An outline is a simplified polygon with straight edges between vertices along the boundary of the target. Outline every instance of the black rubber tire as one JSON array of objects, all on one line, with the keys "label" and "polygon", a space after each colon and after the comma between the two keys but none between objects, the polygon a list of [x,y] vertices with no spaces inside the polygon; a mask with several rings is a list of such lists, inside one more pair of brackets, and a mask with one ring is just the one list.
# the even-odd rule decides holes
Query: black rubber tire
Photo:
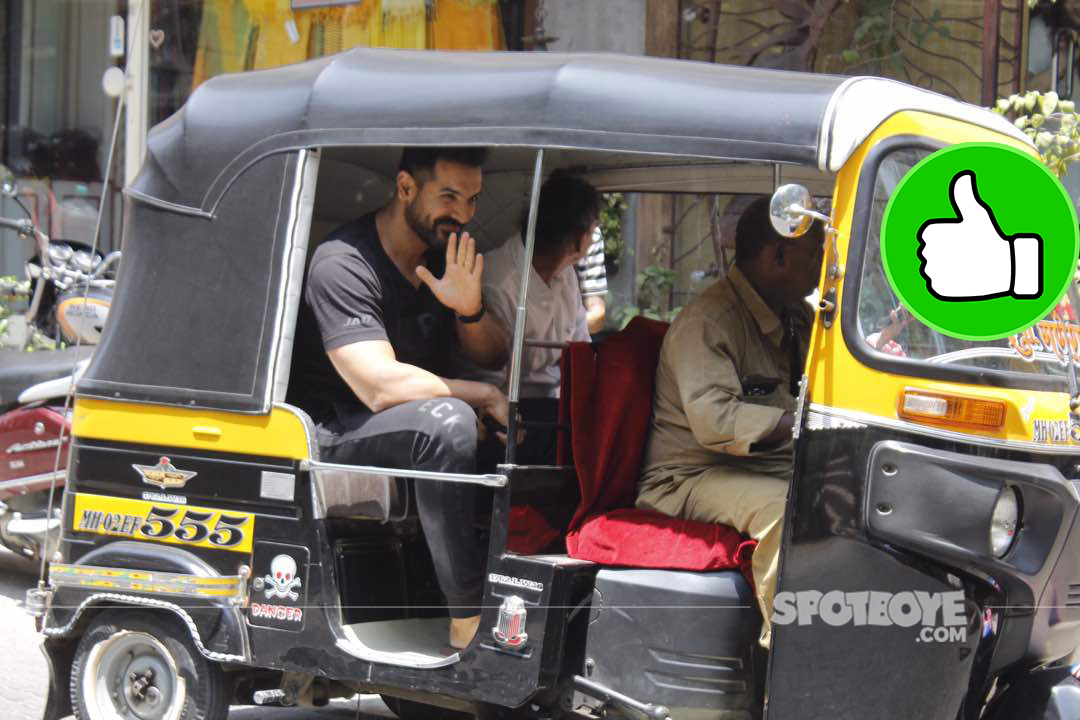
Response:
[{"label": "black rubber tire", "polygon": [[179,676],[185,681],[186,693],[179,720],[225,720],[228,713],[228,700],[224,675],[220,665],[204,658],[194,646],[189,631],[179,618],[168,610],[133,609],[105,611],[95,618],[80,639],[71,668],[70,689],[72,706],[76,720],[100,720],[87,708],[84,672],[93,649],[124,631],[147,634],[164,647]]},{"label": "black rubber tire", "polygon": [[387,707],[401,720],[471,720],[474,715],[395,697],[383,694],[382,698]]}]

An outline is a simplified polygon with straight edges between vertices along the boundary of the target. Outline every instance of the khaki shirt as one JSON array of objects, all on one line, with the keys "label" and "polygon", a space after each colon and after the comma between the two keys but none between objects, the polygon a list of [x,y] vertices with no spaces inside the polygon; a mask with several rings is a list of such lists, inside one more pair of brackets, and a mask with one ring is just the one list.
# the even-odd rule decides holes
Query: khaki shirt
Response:
[{"label": "khaki shirt", "polygon": [[[736,266],[726,276],[713,285],[682,310],[664,338],[657,370],[653,414],[639,491],[665,492],[657,486],[690,477],[717,466],[730,466],[734,472],[754,472],[789,480],[792,470],[792,440],[768,450],[751,452],[750,446],[772,432],[785,411],[793,411],[797,400],[790,392],[789,351],[785,345],[782,321],[754,289]],[[805,360],[813,314],[808,303],[792,309],[801,358]]]}]

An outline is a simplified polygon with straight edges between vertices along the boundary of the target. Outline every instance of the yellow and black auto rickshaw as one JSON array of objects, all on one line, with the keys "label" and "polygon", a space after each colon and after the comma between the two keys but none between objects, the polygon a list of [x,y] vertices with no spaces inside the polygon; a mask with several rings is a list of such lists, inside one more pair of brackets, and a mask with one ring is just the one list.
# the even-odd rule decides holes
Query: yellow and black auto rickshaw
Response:
[{"label": "yellow and black auto rickshaw", "polygon": [[[913,322],[893,348],[873,337],[896,302],[883,271],[878,240],[885,203],[905,172],[936,149],[964,141],[994,141],[1036,154],[1026,137],[997,114],[900,83],[612,55],[433,53],[360,49],[303,64],[210,80],[150,135],[145,167],[126,193],[124,260],[109,323],[76,393],[60,547],[51,560],[45,591],[33,596],[52,673],[47,718],[223,718],[229,703],[322,704],[329,698],[379,692],[403,719],[480,712],[539,718],[588,717],[957,720],[1080,717],[1080,687],[1068,671],[1080,640],[1080,442],[1069,412],[1070,360],[1080,349],[1080,325],[1063,313],[1008,341],[975,343],[956,340]],[[510,538],[516,507],[569,519],[584,493],[578,478],[591,443],[576,443],[564,466],[505,465],[489,475],[430,475],[321,462],[310,417],[285,402],[305,263],[330,228],[385,202],[404,145],[488,146],[484,198],[471,231],[488,247],[502,240],[552,169],[573,167],[603,191],[784,195],[783,211],[800,218],[809,196],[832,198],[820,298],[796,416],[796,453],[781,558],[780,591],[950,594],[959,601],[959,622],[936,613],[931,624],[778,624],[769,654],[756,645],[760,620],[748,582],[738,570],[680,571],[676,557],[639,567],[566,550],[564,522],[547,549],[523,552]],[[447,618],[409,494],[414,482],[475,483],[492,491],[482,629],[468,648],[448,655],[430,639]],[[516,403],[524,336],[515,335],[510,399]],[[648,372],[618,394],[652,396]],[[639,458],[641,448],[617,446],[624,457]],[[569,419],[570,439],[588,433]]]}]

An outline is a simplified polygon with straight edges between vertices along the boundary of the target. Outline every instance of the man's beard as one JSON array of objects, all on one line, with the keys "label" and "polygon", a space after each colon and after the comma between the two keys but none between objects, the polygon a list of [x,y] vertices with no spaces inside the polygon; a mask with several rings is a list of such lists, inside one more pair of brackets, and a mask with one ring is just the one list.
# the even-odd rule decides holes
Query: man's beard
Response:
[{"label": "man's beard", "polygon": [[[428,247],[440,249],[445,247],[451,233],[461,233],[462,225],[448,216],[443,216],[433,219],[428,226],[420,215],[417,208],[417,200],[405,207],[405,217],[410,227]],[[441,226],[447,228],[446,238],[441,238],[438,232]]]}]

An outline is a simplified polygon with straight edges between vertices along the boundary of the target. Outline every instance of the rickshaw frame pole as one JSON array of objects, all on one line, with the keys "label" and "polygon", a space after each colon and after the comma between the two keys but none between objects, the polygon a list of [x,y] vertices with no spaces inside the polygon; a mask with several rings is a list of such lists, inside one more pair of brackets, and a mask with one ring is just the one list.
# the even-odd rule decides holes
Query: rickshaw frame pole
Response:
[{"label": "rickshaw frame pole", "polygon": [[515,464],[518,427],[518,419],[517,415],[526,317],[527,313],[527,298],[530,276],[530,271],[535,245],[535,232],[539,197],[543,173],[544,149],[537,149],[529,201],[529,210],[526,229],[524,262],[515,319],[509,382],[509,411],[507,441],[506,464]]}]

